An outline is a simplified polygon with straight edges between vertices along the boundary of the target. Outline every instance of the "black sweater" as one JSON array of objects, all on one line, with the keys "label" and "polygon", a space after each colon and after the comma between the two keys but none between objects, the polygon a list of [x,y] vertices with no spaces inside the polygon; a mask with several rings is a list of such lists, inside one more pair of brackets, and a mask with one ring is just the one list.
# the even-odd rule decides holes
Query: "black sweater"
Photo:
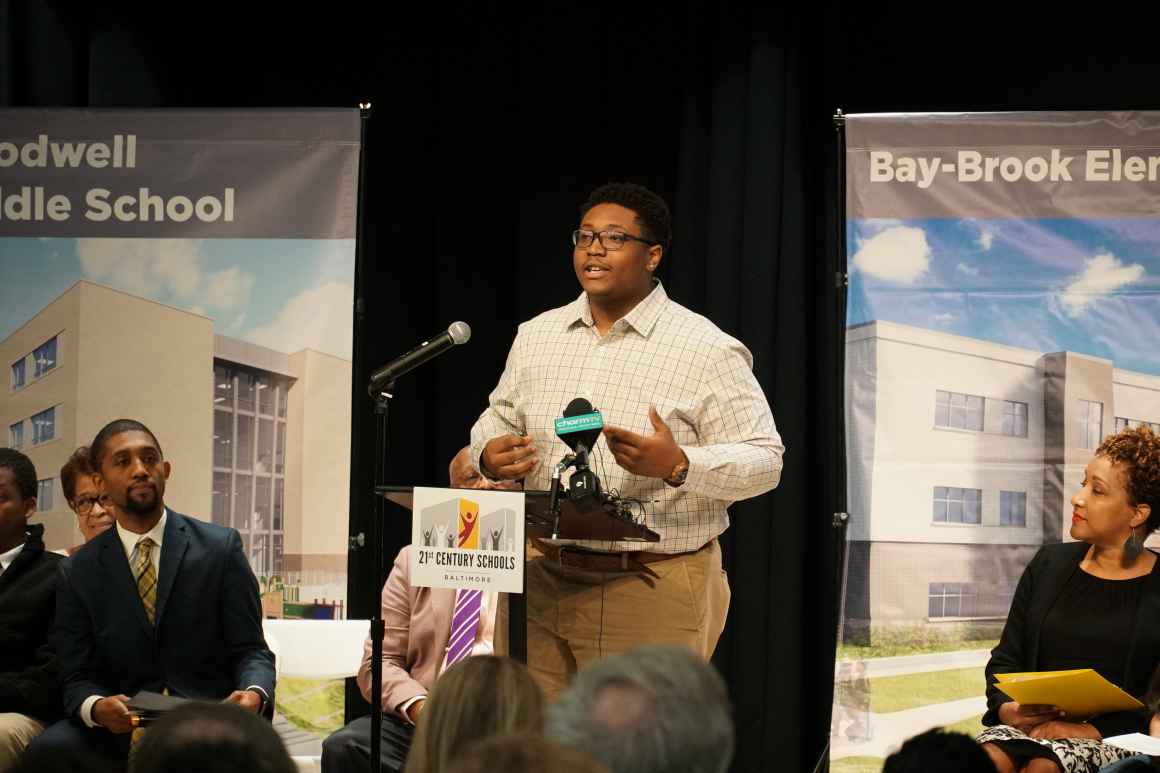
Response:
[{"label": "black sweater", "polygon": [[63,713],[57,659],[48,642],[49,629],[54,621],[57,567],[63,556],[45,551],[42,537],[43,525],[28,525],[25,545],[11,565],[0,576],[0,712],[14,712],[28,715],[47,722],[60,718]]},{"label": "black sweater", "polygon": [[[1044,668],[1041,637],[1046,619],[1073,574],[1080,571],[1079,566],[1089,546],[1083,542],[1044,545],[1029,563],[1019,582],[1001,638],[986,668],[988,709],[983,718],[984,726],[999,725],[998,708],[1010,699],[995,686],[995,673],[1034,671]],[[1160,662],[1160,561],[1151,572],[1143,581],[1130,637],[1114,642],[1123,648],[1124,671],[1121,675],[1107,674],[1107,678],[1141,700],[1147,691],[1152,673]],[[1090,718],[1091,723],[1105,737],[1134,732],[1147,733],[1150,714],[1146,711],[1114,713]]]}]

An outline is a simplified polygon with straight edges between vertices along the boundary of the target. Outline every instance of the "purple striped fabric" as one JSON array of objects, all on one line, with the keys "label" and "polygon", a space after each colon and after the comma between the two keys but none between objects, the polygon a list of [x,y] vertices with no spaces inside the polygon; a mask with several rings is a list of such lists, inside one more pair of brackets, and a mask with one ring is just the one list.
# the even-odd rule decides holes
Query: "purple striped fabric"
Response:
[{"label": "purple striped fabric", "polygon": [[470,655],[475,642],[480,621],[481,599],[482,591],[459,589],[457,593],[448,646],[445,667],[449,667]]}]

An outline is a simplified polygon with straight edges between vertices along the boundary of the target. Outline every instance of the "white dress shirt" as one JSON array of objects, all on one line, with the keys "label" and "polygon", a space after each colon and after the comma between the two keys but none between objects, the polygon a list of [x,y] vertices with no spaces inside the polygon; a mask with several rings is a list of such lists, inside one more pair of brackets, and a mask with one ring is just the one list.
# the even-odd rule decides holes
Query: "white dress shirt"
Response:
[{"label": "white dress shirt", "polygon": [[0,574],[3,574],[14,561],[16,557],[23,549],[25,543],[21,543],[12,549],[0,554]]}]

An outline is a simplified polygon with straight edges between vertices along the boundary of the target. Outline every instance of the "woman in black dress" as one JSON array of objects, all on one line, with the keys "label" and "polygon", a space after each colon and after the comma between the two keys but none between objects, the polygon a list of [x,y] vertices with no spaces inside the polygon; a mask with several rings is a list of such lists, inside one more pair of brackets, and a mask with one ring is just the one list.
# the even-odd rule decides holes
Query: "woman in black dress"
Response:
[{"label": "woman in black dress", "polygon": [[1072,498],[1071,536],[1079,542],[1044,545],[1021,576],[1001,639],[986,669],[988,709],[982,722],[989,727],[978,738],[1000,773],[1042,772],[1089,773],[1131,754],[1100,742],[1103,737],[1132,732],[1148,732],[1149,712],[1121,712],[1093,717],[1071,718],[1051,706],[1022,706],[995,688],[995,673],[1091,668],[1132,695],[1143,697],[1160,657],[1160,570],[1155,552],[1143,548],[1143,541],[1160,523],[1160,438],[1146,427],[1125,430],[1104,440],[1085,469],[1081,488]]}]

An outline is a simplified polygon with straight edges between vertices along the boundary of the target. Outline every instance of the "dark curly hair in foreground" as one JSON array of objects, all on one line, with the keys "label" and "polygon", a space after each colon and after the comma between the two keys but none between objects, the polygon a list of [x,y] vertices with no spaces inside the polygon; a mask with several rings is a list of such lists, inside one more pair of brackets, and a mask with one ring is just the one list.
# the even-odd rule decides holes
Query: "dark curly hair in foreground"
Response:
[{"label": "dark curly hair in foreground", "polygon": [[662,246],[664,253],[668,252],[672,237],[671,215],[668,206],[660,196],[642,185],[625,182],[613,182],[601,186],[593,190],[579,210],[582,218],[594,207],[600,204],[611,203],[630,209],[636,214],[636,218],[642,227],[643,237]]},{"label": "dark curly hair in foreground", "polygon": [[37,472],[33,464],[28,457],[19,451],[9,448],[0,448],[0,468],[8,469],[12,475],[23,499],[26,499],[37,496],[38,490]]},{"label": "dark curly hair in foreground", "polygon": [[1129,428],[1104,439],[1095,452],[1096,456],[1102,456],[1123,467],[1129,501],[1132,506],[1147,505],[1152,509],[1144,528],[1150,533],[1160,527],[1160,437],[1145,425]]}]

